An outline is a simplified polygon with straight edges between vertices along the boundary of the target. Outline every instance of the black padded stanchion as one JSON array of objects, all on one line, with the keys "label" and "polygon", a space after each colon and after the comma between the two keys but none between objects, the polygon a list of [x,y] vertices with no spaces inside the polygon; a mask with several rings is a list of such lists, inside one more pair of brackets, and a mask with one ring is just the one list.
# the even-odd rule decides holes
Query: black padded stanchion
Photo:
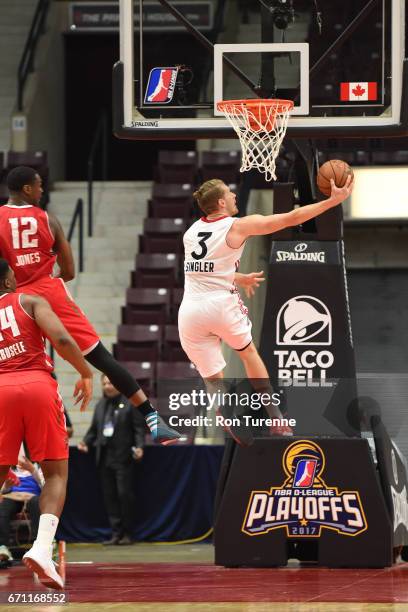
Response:
[{"label": "black padded stanchion", "polygon": [[295,434],[336,435],[359,435],[358,423],[351,413],[356,395],[356,379],[354,353],[343,252],[342,241],[308,241],[273,241],[268,276],[268,284],[260,348],[260,352],[275,388],[281,390],[284,408],[288,415],[297,421]]},{"label": "black padded stanchion", "polygon": [[236,447],[219,509],[215,527],[215,539],[216,563],[229,567],[270,567],[286,565],[288,558],[292,556],[328,567],[384,567],[392,564],[392,532],[390,519],[366,439],[327,438],[282,438],[257,439],[251,448]]}]

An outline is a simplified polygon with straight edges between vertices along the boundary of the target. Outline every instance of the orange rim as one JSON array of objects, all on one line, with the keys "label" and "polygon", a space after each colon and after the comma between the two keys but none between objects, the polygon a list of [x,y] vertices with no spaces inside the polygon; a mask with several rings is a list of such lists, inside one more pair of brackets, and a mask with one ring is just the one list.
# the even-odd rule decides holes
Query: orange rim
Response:
[{"label": "orange rim", "polygon": [[258,99],[227,100],[217,102],[217,109],[221,111],[226,111],[227,105],[232,106],[245,106],[249,108],[259,108],[263,106],[274,107],[279,111],[277,112],[288,111],[292,110],[294,106],[294,102],[292,100],[276,99],[263,99],[262,98]]}]

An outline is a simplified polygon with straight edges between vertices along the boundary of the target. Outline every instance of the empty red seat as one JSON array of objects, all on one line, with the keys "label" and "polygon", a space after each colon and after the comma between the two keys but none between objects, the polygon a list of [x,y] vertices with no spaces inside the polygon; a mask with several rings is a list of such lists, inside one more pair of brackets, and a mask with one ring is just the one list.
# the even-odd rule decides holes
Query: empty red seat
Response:
[{"label": "empty red seat", "polygon": [[191,201],[183,202],[158,202],[152,199],[149,203],[149,217],[154,218],[181,218],[186,220],[190,218],[192,213],[192,205]]},{"label": "empty red seat", "polygon": [[192,363],[185,361],[180,362],[157,362],[156,367],[156,374],[158,382],[161,378],[163,380],[186,379],[200,378],[198,371],[196,369]]},{"label": "empty red seat", "polygon": [[167,234],[177,234],[184,233],[186,229],[186,222],[182,219],[177,218],[163,219],[154,219],[148,218],[144,220],[144,233],[148,235]]},{"label": "empty red seat", "polygon": [[189,361],[189,360],[180,343],[179,333],[177,325],[166,325],[164,329],[163,356],[163,360],[174,361]]},{"label": "empty red seat", "polygon": [[158,288],[163,287],[172,288],[176,286],[179,281],[179,257],[173,253],[160,253],[146,254],[142,253],[137,255],[136,260],[136,270],[132,272],[132,287],[154,287]]},{"label": "empty red seat", "polygon": [[154,183],[152,191],[152,197],[149,201],[149,216],[153,218],[179,218],[186,219],[191,216],[193,208],[193,187],[190,183],[178,184],[164,184]]},{"label": "empty red seat", "polygon": [[150,325],[120,325],[118,328],[118,341],[114,348],[114,356],[120,361],[156,361],[160,358],[161,340],[161,328],[156,324]]},{"label": "empty red seat", "polygon": [[123,324],[164,324],[169,316],[170,292],[167,288],[154,289],[134,288],[127,289],[126,300],[126,305],[123,312]]},{"label": "empty red seat", "polygon": [[205,181],[216,178],[223,180],[226,184],[239,182],[239,170],[241,162],[241,154],[237,151],[207,151],[203,152],[202,157],[201,176],[203,181]]},{"label": "empty red seat", "polygon": [[197,153],[194,151],[159,151],[158,169],[159,177],[161,183],[195,183],[197,172]]},{"label": "empty red seat", "polygon": [[181,253],[183,249],[183,244],[182,237],[186,229],[187,225],[184,220],[179,218],[169,219],[155,219],[149,218],[144,220],[144,234],[140,238],[140,251],[144,253]]},{"label": "empty red seat", "polygon": [[192,203],[193,185],[190,183],[172,183],[166,184],[154,183],[152,191],[152,201],[163,203],[165,204],[175,202]]},{"label": "empty red seat", "polygon": [[142,361],[138,362],[126,361],[128,362],[121,362],[121,364],[138,382],[145,393],[150,396],[154,393],[155,368],[155,364],[151,362],[146,361]]}]

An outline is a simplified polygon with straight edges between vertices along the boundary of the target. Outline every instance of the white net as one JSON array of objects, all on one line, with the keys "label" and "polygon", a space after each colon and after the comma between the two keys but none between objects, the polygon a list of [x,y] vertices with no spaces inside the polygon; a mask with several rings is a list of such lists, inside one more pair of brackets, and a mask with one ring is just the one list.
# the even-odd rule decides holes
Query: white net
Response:
[{"label": "white net", "polygon": [[264,174],[266,181],[276,180],[276,159],[288,125],[289,114],[293,107],[293,102],[288,100],[257,99],[259,100],[240,100],[222,101],[217,104],[218,109],[225,114],[238,136],[242,149],[242,162],[240,170],[242,172],[255,168]]}]

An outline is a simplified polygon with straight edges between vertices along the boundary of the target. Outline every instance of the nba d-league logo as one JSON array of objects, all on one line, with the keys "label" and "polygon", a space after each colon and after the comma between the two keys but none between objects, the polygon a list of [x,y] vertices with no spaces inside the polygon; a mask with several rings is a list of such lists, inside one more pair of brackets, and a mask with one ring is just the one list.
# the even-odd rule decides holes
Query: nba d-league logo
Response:
[{"label": "nba d-league logo", "polygon": [[301,295],[289,299],[281,307],[278,313],[276,323],[276,346],[299,348],[289,348],[273,351],[278,359],[278,377],[282,386],[332,386],[331,382],[327,381],[327,370],[334,364],[334,354],[329,350],[320,350],[306,349],[302,347],[309,347],[332,346],[332,318],[329,310],[325,304],[315,296]]}]

